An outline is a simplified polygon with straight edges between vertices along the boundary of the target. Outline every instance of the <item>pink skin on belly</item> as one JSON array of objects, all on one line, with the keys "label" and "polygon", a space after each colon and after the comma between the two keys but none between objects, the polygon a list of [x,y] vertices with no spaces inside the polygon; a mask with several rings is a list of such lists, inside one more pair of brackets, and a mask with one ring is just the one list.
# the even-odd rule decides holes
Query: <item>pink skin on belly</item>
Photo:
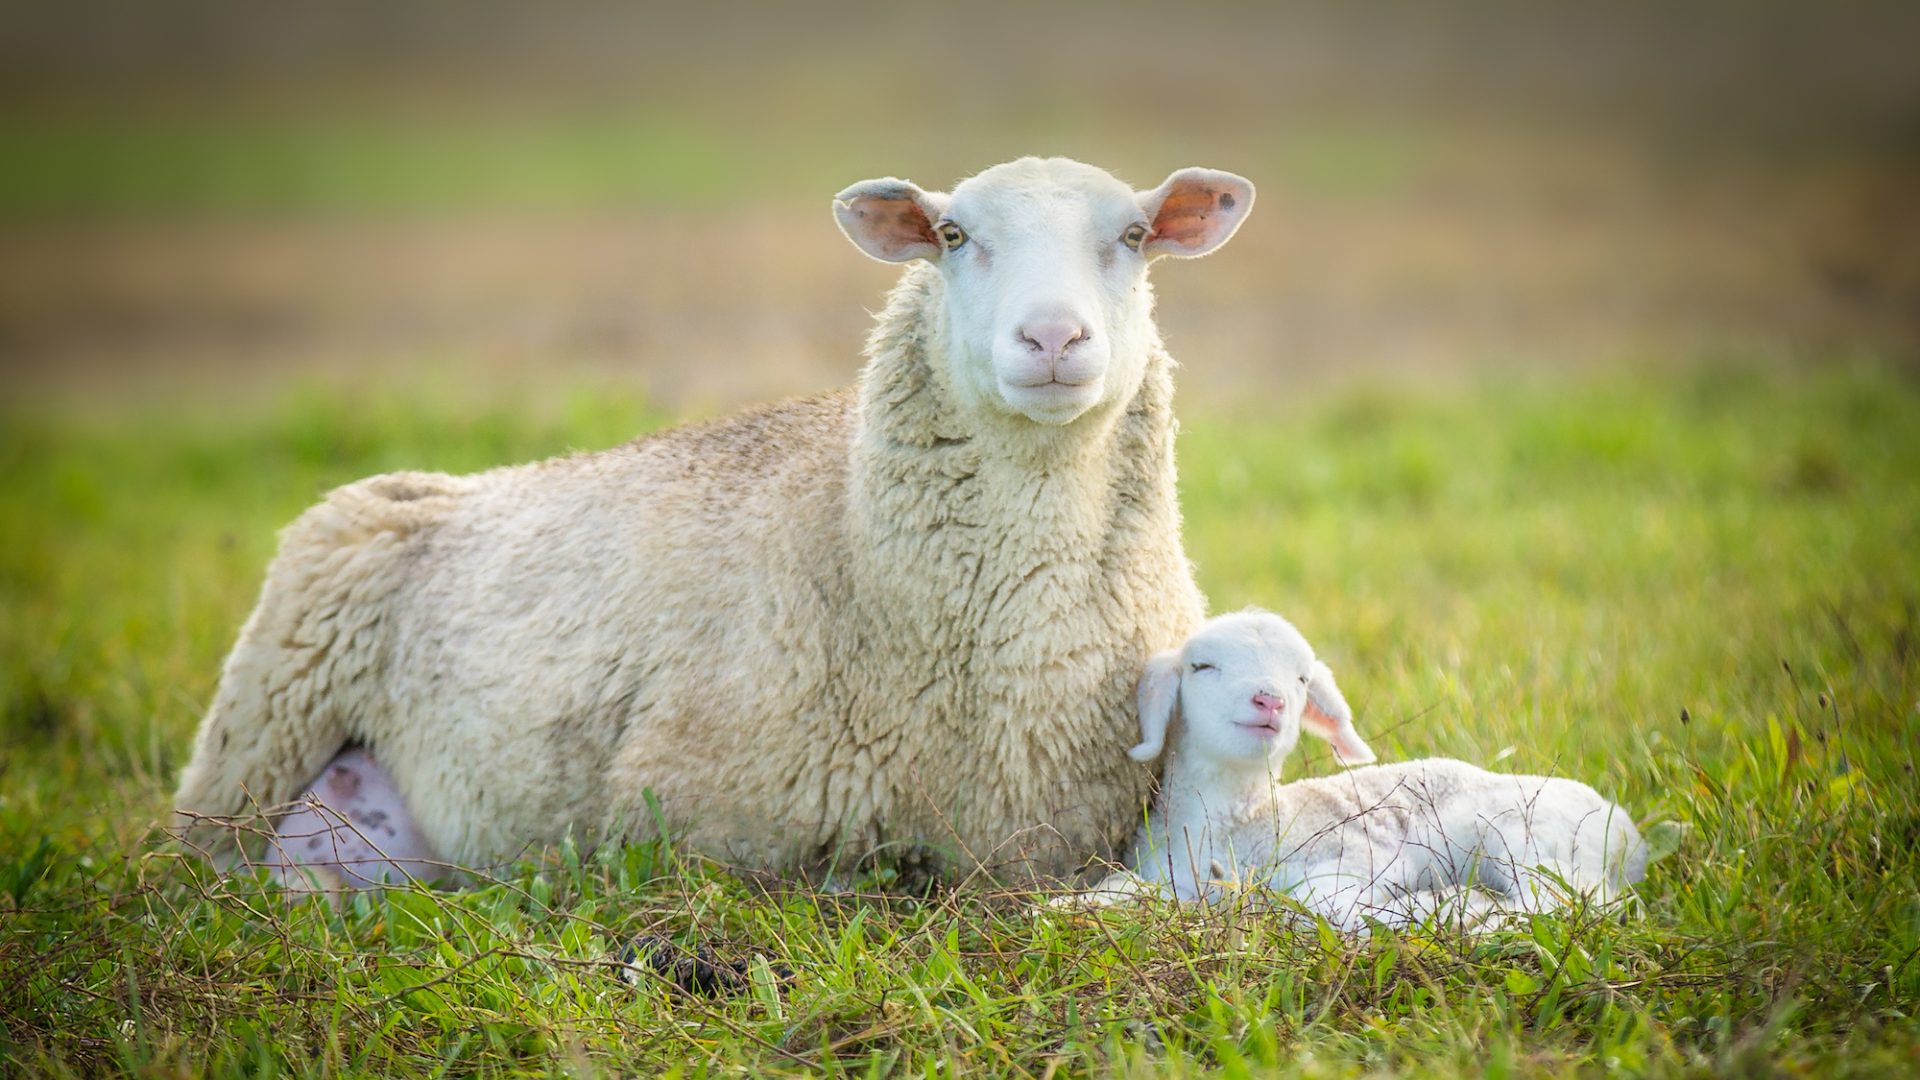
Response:
[{"label": "pink skin on belly", "polygon": [[447,874],[440,858],[420,832],[389,774],[364,749],[354,748],[344,751],[329,763],[300,799],[301,806],[278,821],[273,839],[259,864],[268,868],[273,878],[291,890],[328,892],[372,888],[414,880],[431,881]]}]

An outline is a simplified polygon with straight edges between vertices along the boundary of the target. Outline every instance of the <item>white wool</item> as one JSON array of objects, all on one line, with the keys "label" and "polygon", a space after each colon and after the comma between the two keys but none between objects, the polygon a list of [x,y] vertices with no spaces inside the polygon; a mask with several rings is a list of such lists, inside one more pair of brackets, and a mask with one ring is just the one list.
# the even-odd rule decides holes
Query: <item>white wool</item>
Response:
[{"label": "white wool", "polygon": [[[670,830],[696,850],[742,865],[793,869],[859,857],[883,845],[924,845],[949,865],[1064,874],[1115,851],[1144,805],[1151,774],[1125,759],[1133,679],[1145,657],[1184,638],[1203,608],[1181,545],[1173,459],[1172,364],[1153,328],[1146,263],[1154,253],[1203,254],[1232,234],[1253,195],[1239,178],[1191,169],[1140,195],[1084,164],[1028,159],[986,171],[946,197],[891,180],[855,185],[835,203],[843,225],[862,248],[913,260],[877,321],[859,387],[663,433],[616,449],[461,477],[405,472],[343,486],[289,527],[201,728],[175,804],[196,815],[232,815],[293,800],[345,745],[363,745],[394,779],[430,848],[459,863],[486,861],[565,835],[652,830],[651,791]],[[955,250],[933,245],[928,206],[970,234]],[[1143,221],[1154,234],[1134,249],[1126,230]]]},{"label": "white wool", "polygon": [[1165,890],[1182,899],[1217,898],[1231,889],[1256,886],[1279,890],[1341,928],[1362,930],[1369,918],[1400,925],[1436,915],[1482,921],[1508,911],[1553,909],[1579,896],[1605,904],[1644,874],[1646,851],[1628,814],[1584,784],[1564,778],[1497,774],[1454,760],[1434,759],[1350,769],[1335,775],[1281,783],[1281,767],[1303,729],[1329,741],[1343,762],[1372,761],[1373,753],[1353,730],[1351,712],[1328,670],[1291,623],[1269,612],[1251,611],[1212,619],[1182,647],[1152,659],[1138,693],[1143,740],[1133,756],[1149,760],[1167,746],[1162,790],[1136,841],[1131,872],[1110,878],[1080,901],[1106,902]]}]

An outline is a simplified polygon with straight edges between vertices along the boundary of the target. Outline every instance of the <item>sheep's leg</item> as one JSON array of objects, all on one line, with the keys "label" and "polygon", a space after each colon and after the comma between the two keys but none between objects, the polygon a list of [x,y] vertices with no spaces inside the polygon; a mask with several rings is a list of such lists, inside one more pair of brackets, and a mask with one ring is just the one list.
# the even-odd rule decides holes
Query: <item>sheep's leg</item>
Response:
[{"label": "sheep's leg", "polygon": [[419,474],[395,474],[340,488],[286,529],[257,604],[228,659],[175,798],[190,843],[218,857],[231,849],[237,836],[231,819],[278,811],[343,750],[381,705],[365,697],[376,685],[389,599],[403,587],[411,560],[403,558],[411,540],[448,502],[435,494],[452,481]]},{"label": "sheep's leg", "polygon": [[279,820],[260,865],[267,867],[274,879],[297,891],[334,891],[366,888],[417,880],[430,881],[440,877],[444,866],[418,827],[388,773],[363,748],[344,751],[327,765],[303,794],[300,808]]},{"label": "sheep's leg", "polygon": [[302,639],[301,633],[317,619],[307,618],[296,598],[282,594],[271,576],[259,606],[228,661],[215,699],[197,736],[193,756],[182,775],[175,801],[189,844],[217,857],[228,855],[242,835],[264,824],[263,813],[276,813],[303,791],[349,740],[350,734],[332,698],[332,679],[338,666],[332,636]]}]

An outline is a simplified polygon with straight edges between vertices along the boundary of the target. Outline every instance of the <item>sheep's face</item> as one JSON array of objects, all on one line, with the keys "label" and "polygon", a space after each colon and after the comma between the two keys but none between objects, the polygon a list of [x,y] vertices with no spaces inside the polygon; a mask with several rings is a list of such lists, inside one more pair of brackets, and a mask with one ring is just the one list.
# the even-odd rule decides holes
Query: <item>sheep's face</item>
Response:
[{"label": "sheep's face", "polygon": [[986,170],[946,193],[926,192],[905,181],[884,178],[855,185],[836,197],[836,213],[843,230],[864,252],[887,261],[930,260],[946,281],[948,359],[954,387],[970,405],[1051,425],[1068,424],[1100,405],[1127,401],[1136,392],[1145,372],[1153,331],[1146,265],[1160,255],[1198,257],[1226,243],[1252,206],[1254,188],[1240,176],[1203,169],[1182,169],[1153,191],[1135,192],[1102,170],[1069,160],[1026,158]]},{"label": "sheep's face", "polygon": [[1160,752],[1176,709],[1181,722],[1180,752],[1221,767],[1258,767],[1274,772],[1296,743],[1302,728],[1330,742],[1342,763],[1353,764],[1374,760],[1374,754],[1353,730],[1351,712],[1325,664],[1318,661],[1304,637],[1284,618],[1264,611],[1248,611],[1211,619],[1179,650],[1155,656],[1141,682],[1139,703],[1143,742],[1132,752],[1137,759],[1149,760]]}]

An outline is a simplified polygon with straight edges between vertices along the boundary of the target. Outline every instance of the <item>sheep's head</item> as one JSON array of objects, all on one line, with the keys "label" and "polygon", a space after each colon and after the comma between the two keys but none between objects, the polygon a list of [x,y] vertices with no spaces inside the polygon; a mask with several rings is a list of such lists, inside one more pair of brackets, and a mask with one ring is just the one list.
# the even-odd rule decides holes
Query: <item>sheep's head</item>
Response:
[{"label": "sheep's head", "polygon": [[1353,729],[1351,712],[1326,665],[1316,659],[1308,641],[1286,620],[1270,612],[1251,610],[1210,619],[1181,649],[1155,655],[1139,685],[1138,703],[1143,742],[1129,751],[1136,760],[1150,761],[1162,752],[1176,709],[1181,722],[1180,751],[1219,766],[1259,766],[1273,771],[1296,743],[1301,728],[1329,742],[1342,765],[1372,762],[1376,756]]},{"label": "sheep's head", "polygon": [[928,261],[944,276],[953,382],[970,404],[1052,425],[1068,424],[1100,404],[1130,400],[1144,376],[1152,330],[1147,264],[1159,256],[1196,257],[1214,251],[1230,238],[1251,208],[1255,192],[1250,182],[1233,174],[1197,168],[1181,169],[1152,191],[1136,192],[1100,169],[1062,158],[1025,158],[987,170],[959,184],[951,194],[925,191],[907,181],[887,177],[855,184],[836,196],[835,212],[841,228],[863,252],[887,262]]}]

